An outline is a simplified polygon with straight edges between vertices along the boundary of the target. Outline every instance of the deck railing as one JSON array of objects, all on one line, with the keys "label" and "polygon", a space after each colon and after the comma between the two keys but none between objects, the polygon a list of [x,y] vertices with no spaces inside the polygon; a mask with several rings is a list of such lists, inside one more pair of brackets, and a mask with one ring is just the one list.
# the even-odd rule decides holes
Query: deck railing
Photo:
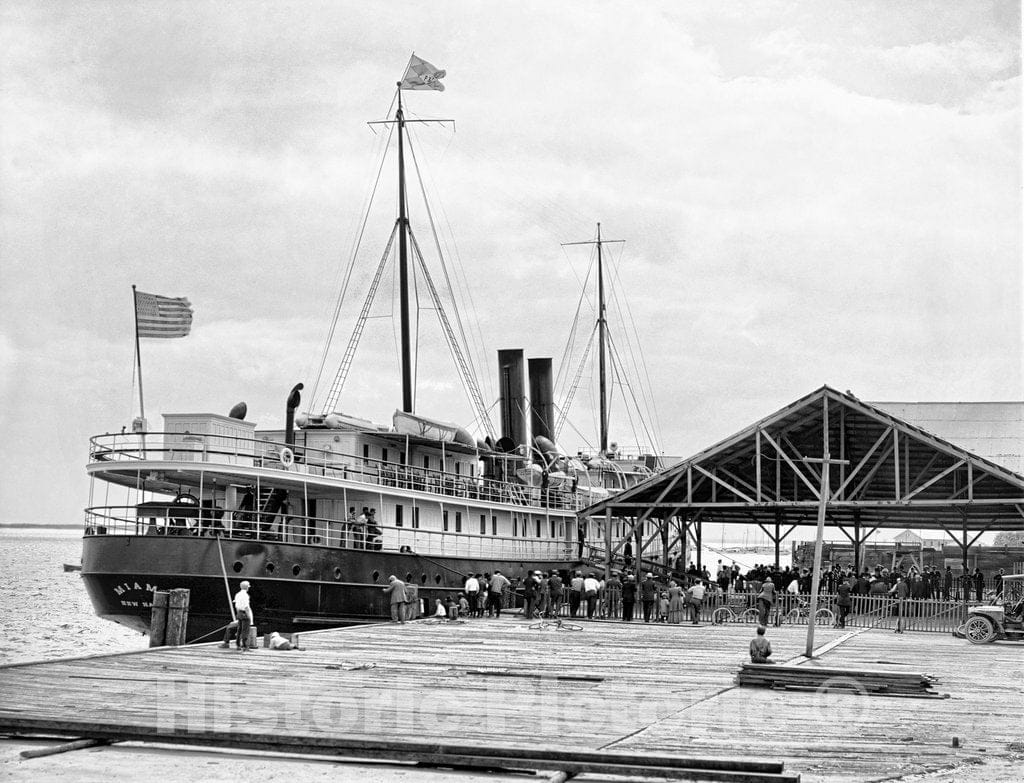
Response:
[{"label": "deck railing", "polygon": [[90,441],[90,461],[98,462],[172,461],[227,466],[237,465],[256,467],[292,475],[334,478],[380,487],[390,487],[446,497],[523,506],[534,506],[575,513],[594,501],[584,490],[574,491],[549,487],[533,487],[494,479],[416,467],[303,446],[286,447],[279,443],[221,435],[194,435],[177,433],[95,435]]},{"label": "deck railing", "polygon": [[422,555],[524,560],[569,560],[573,551],[567,541],[432,530],[374,523],[370,525],[351,524],[323,518],[241,511],[229,512],[203,507],[182,507],[180,516],[140,516],[136,506],[106,506],[86,509],[85,536],[221,537],[228,539],[327,546],[339,549],[370,551],[411,552]]}]

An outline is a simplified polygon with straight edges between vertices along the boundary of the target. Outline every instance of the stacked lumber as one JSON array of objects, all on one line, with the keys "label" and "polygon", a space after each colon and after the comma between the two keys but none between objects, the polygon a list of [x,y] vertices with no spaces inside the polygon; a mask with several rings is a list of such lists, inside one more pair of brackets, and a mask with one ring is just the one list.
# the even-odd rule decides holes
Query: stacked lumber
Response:
[{"label": "stacked lumber", "polygon": [[926,674],[867,669],[829,668],[816,666],[779,665],[768,664],[743,664],[735,679],[739,686],[766,687],[781,690],[806,690],[887,696],[930,698],[947,698],[949,694],[939,694],[930,688],[936,679]]}]

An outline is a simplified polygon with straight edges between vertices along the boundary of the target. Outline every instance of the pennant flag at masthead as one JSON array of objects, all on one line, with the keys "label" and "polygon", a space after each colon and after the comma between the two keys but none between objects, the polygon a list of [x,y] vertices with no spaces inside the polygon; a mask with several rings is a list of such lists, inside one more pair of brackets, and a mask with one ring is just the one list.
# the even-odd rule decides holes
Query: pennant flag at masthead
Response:
[{"label": "pennant flag at masthead", "polygon": [[409,90],[425,90],[430,89],[444,92],[445,86],[439,81],[446,76],[446,71],[437,68],[413,54],[404,76],[399,85],[400,89]]}]

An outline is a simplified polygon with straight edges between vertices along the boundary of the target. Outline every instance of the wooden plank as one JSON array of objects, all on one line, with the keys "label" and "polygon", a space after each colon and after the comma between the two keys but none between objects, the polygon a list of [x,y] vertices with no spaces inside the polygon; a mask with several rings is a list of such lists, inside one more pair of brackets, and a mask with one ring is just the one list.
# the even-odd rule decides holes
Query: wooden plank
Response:
[{"label": "wooden plank", "polygon": [[[195,727],[249,731],[254,737],[292,735],[310,743],[331,743],[345,737],[379,740],[383,727],[399,727],[404,735],[446,746],[453,753],[480,754],[466,747],[510,747],[510,737],[531,749],[538,734],[558,744],[541,749],[591,752],[600,747],[645,758],[679,747],[695,758],[762,758],[769,747],[773,761],[820,781],[859,781],[901,774],[922,774],[956,762],[958,751],[950,746],[953,725],[965,748],[983,746],[991,757],[1020,739],[1021,708],[1006,698],[1005,682],[987,675],[992,669],[1014,671],[1020,668],[1020,645],[997,644],[980,647],[942,635],[819,629],[818,659],[803,662],[798,668],[841,671],[879,669],[879,661],[906,662],[937,679],[957,700],[919,699],[910,711],[901,697],[871,698],[870,721],[849,723],[859,707],[848,695],[733,687],[734,674],[746,661],[753,625],[700,626],[580,621],[583,632],[534,631],[522,619],[504,617],[445,626],[417,623],[317,631],[302,635],[305,651],[237,653],[212,644],[0,667],[0,721],[27,719],[58,721],[68,718],[132,728],[162,741],[167,732],[156,732],[162,703],[188,719],[199,717]],[[803,645],[801,625],[769,629],[776,658],[796,657]],[[245,709],[255,692],[274,702],[274,711]],[[469,675],[468,670],[517,672],[525,677]],[[466,721],[466,704],[487,719]],[[222,708],[203,723],[204,712],[211,704]],[[563,769],[551,760],[539,769]]]},{"label": "wooden plank", "polygon": [[80,739],[45,748],[24,750],[20,754],[21,757],[27,759],[40,758],[72,751],[110,744],[108,740],[98,739]]}]

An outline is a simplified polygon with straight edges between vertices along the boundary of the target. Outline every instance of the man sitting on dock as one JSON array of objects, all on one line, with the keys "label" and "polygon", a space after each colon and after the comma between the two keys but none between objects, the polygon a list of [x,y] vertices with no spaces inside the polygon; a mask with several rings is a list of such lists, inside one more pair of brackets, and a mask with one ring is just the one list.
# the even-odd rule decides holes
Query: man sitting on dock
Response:
[{"label": "man sitting on dock", "polygon": [[750,650],[751,662],[757,664],[770,664],[774,663],[770,658],[772,652],[770,643],[765,636],[766,628],[764,625],[759,625],[756,631],[757,635],[750,643]]}]

